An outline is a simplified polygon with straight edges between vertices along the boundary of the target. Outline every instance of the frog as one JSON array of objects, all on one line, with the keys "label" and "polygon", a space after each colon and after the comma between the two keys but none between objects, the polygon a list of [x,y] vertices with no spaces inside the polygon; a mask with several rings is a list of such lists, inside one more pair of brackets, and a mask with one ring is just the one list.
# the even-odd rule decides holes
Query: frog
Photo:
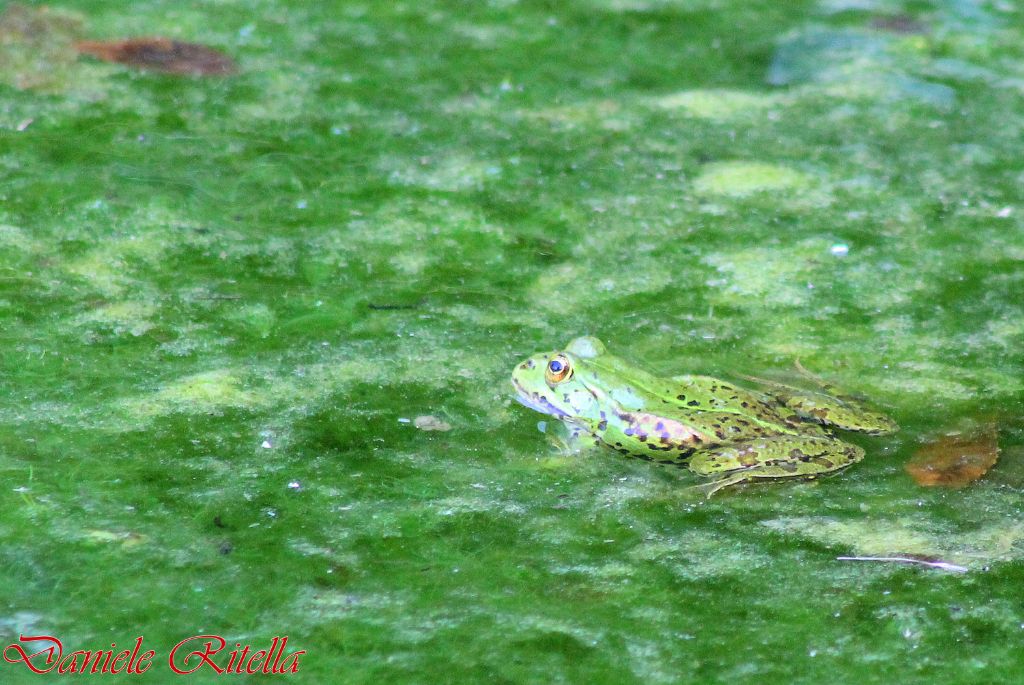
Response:
[{"label": "frog", "polygon": [[836,430],[853,431],[869,435],[885,435],[898,431],[898,425],[884,414],[795,363],[798,371],[817,387],[811,390],[751,376],[741,377],[758,387],[754,390],[730,381],[706,375],[657,376],[609,352],[600,340],[590,335],[574,339],[561,350],[532,355],[515,366],[511,377],[516,399],[523,405],[565,423],[572,434],[628,456],[663,465],[684,467],[709,481],[695,487],[709,497],[724,488],[745,483],[817,478],[836,473],[862,460],[866,451],[860,446],[838,438]]}]

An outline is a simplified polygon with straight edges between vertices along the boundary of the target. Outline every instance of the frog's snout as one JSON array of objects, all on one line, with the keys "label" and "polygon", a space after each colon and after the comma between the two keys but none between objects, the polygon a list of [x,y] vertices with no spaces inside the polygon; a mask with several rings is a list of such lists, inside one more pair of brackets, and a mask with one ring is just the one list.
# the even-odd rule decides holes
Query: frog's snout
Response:
[{"label": "frog's snout", "polygon": [[533,410],[559,418],[567,416],[567,413],[553,404],[548,399],[546,395],[538,391],[532,391],[523,386],[514,375],[511,380],[512,384],[516,391],[515,399],[521,404]]}]

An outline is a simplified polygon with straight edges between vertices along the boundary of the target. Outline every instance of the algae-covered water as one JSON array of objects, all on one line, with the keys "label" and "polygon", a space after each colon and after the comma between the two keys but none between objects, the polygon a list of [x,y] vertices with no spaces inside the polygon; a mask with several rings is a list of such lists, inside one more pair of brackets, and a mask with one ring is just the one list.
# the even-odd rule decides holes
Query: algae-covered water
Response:
[{"label": "algae-covered water", "polygon": [[[131,648],[140,635],[156,657],[144,676],[96,675],[103,682],[182,682],[166,662],[175,643],[199,634],[265,650],[278,635],[301,654],[297,675],[233,676],[233,680],[358,683],[1012,682],[1024,660],[1024,424],[1021,420],[1024,328],[1024,8],[995,1],[501,0],[474,2],[113,2],[70,0],[5,8],[0,37],[0,636],[53,635],[70,651]],[[736,488],[705,503],[686,493],[695,476],[602,452],[560,453],[537,427],[543,417],[513,402],[508,377],[516,361],[585,333],[601,337],[614,352],[655,373],[774,374],[800,363],[871,399],[902,424],[896,436],[851,438],[868,451],[864,461],[832,479]],[[921,443],[968,420],[996,423],[1002,458],[986,477],[962,489],[920,488],[903,469]],[[74,40],[164,36],[212,45],[237,60],[236,75],[206,78],[157,74],[74,54]],[[897,563],[837,561],[838,556],[899,555],[966,566],[966,574]],[[19,664],[0,663],[2,682],[56,682]],[[190,681],[225,682],[206,665]]]}]

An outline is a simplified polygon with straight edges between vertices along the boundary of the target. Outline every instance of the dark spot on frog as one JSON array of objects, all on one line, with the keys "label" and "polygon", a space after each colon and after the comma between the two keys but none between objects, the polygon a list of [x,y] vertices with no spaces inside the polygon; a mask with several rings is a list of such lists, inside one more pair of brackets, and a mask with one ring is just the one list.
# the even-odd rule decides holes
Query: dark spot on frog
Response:
[{"label": "dark spot on frog", "polygon": [[700,405],[700,402],[696,400],[691,400],[687,402],[687,406],[695,407]]},{"label": "dark spot on frog", "polygon": [[681,394],[679,395],[677,395],[677,399],[681,401],[685,401],[686,400],[686,396]]}]

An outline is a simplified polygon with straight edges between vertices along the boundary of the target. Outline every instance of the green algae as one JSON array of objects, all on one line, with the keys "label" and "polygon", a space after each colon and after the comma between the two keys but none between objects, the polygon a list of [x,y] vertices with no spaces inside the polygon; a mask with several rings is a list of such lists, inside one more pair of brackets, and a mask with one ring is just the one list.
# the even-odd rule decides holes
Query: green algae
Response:
[{"label": "green algae", "polygon": [[668,110],[681,110],[691,116],[713,120],[719,120],[760,113],[781,100],[774,94],[722,89],[696,89],[660,96],[651,101],[655,106]]},{"label": "green algae", "polygon": [[805,188],[811,183],[808,176],[796,170],[779,165],[757,162],[730,161],[711,164],[704,168],[694,181],[694,190],[702,194],[721,195],[741,197],[760,192],[792,191]]},{"label": "green algae", "polygon": [[778,519],[761,522],[770,529],[782,533],[800,535],[838,549],[848,548],[856,555],[874,557],[910,557],[939,560],[949,563],[969,565],[978,568],[999,561],[1017,560],[1024,556],[1024,525],[1017,521],[1007,522],[994,522],[984,527],[972,529],[959,534],[949,530],[936,530],[930,521],[910,518],[887,521],[875,520],[869,515],[857,521],[840,521],[823,517],[813,517],[805,519]]},{"label": "green algae", "polygon": [[145,334],[155,326],[151,319],[157,308],[154,303],[141,301],[121,301],[102,306],[82,314],[69,323],[68,329],[86,334],[106,330],[115,336],[127,334],[136,337]]},{"label": "green algae", "polygon": [[[0,636],[49,631],[85,648],[144,635],[160,653],[198,628],[250,643],[283,634],[309,654],[301,676],[313,682],[917,682],[994,680],[1019,670],[1021,535],[1022,263],[1020,31],[1006,3],[580,1],[451,3],[136,3],[130,13],[113,4],[81,0],[63,7],[20,9],[37,33],[1,31],[0,266],[0,471],[9,482],[0,501],[5,600]],[[508,374],[515,361],[583,334],[599,335],[615,352],[659,373],[773,374],[801,364],[886,407],[904,427],[895,437],[857,438],[868,458],[833,479],[737,489],[705,503],[684,491],[697,478],[575,445],[551,445],[558,429],[511,401]],[[997,415],[1003,459],[984,479],[960,491],[938,493],[917,488],[902,470],[921,438],[962,416]],[[71,56],[73,39],[165,34],[224,48],[241,66],[229,79],[172,78]],[[840,555],[916,554],[967,565],[969,574],[835,560]],[[31,682],[31,676],[6,667],[3,682]]]},{"label": "green algae", "polygon": [[193,375],[169,383],[151,396],[127,401],[125,409],[132,415],[140,418],[175,412],[207,414],[221,412],[228,408],[252,408],[257,405],[258,397],[243,387],[243,381],[237,374],[226,368]]}]

